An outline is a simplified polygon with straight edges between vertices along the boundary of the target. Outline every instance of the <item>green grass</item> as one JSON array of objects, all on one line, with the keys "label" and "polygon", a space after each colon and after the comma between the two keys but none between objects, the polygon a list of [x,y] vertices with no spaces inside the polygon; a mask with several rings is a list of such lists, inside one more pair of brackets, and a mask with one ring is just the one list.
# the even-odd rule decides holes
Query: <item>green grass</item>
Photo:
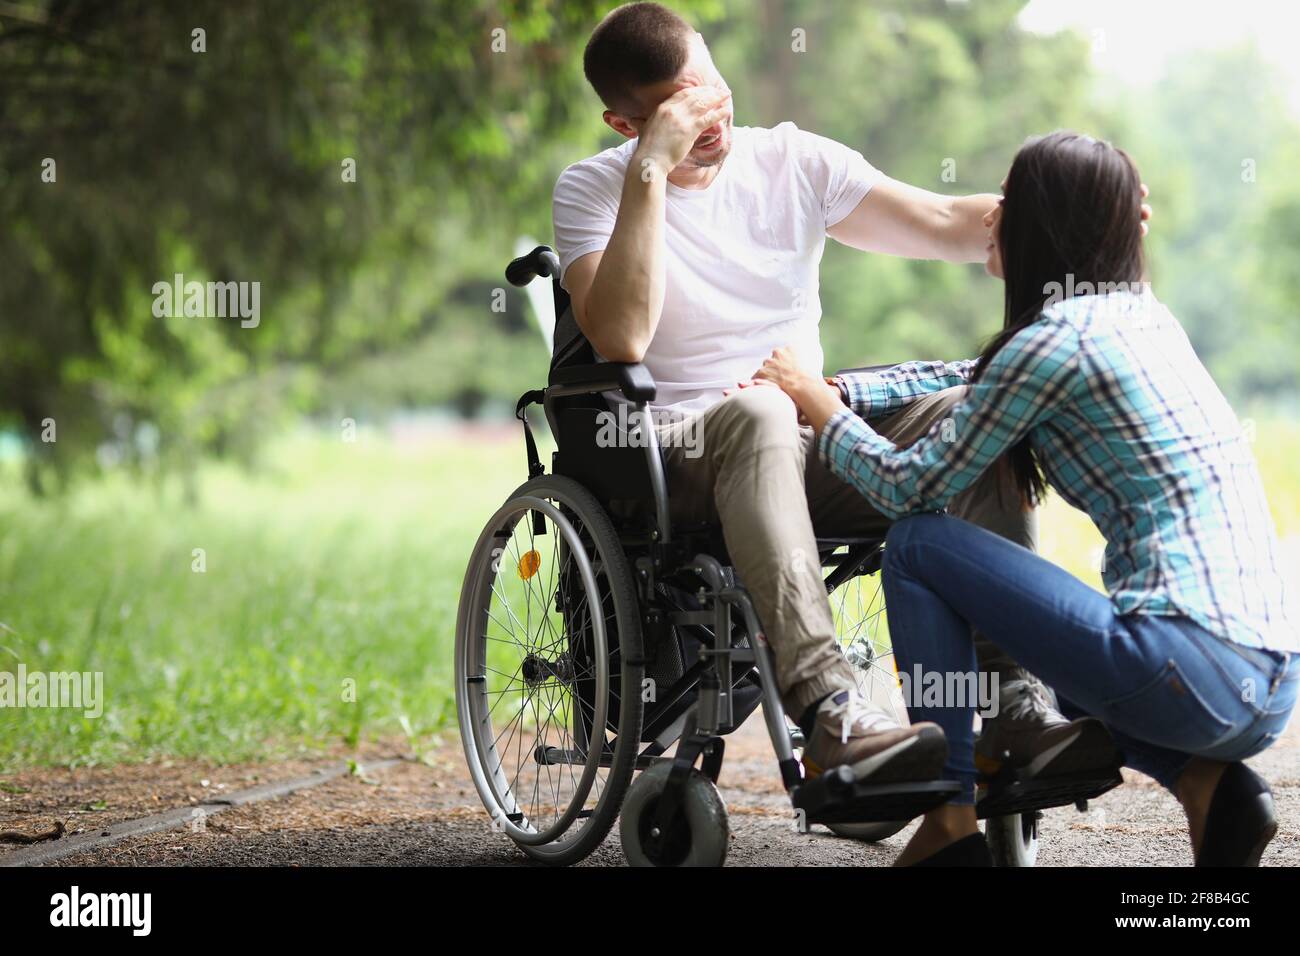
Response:
[{"label": "green grass", "polygon": [[[122,479],[101,481],[57,502],[38,502],[12,491],[0,497],[0,623],[0,670],[15,671],[19,660],[31,671],[103,671],[105,708],[101,719],[85,719],[78,710],[0,709],[0,764],[7,768],[35,763],[89,764],[174,755],[230,760],[317,748],[370,735],[409,733],[421,738],[452,720],[450,676],[456,606],[468,551],[486,519],[526,474],[522,443],[436,443],[407,450],[379,440],[351,444],[300,435],[280,445],[270,474],[258,479],[215,465],[204,472],[200,508],[192,509]],[[194,548],[205,550],[206,573],[192,571]],[[345,701],[346,680],[355,682],[355,702]]]},{"label": "green grass", "polygon": [[[349,444],[303,433],[278,443],[271,466],[256,477],[214,464],[203,471],[201,507],[191,508],[121,476],[85,485],[62,500],[34,501],[9,482],[0,505],[0,671],[88,671],[104,673],[105,712],[98,720],[54,708],[0,709],[0,771],[41,764],[95,764],[173,756],[200,756],[222,761],[282,755],[393,734],[409,734],[418,748],[454,720],[450,680],[456,605],[469,548],[491,512],[525,476],[525,458],[520,435],[493,441],[440,441],[407,447],[376,439]],[[1256,448],[1282,536],[1300,536],[1300,426],[1276,422],[1259,426]],[[1086,518],[1053,499],[1043,512],[1043,542],[1046,555],[1095,585],[1100,538]],[[206,573],[191,571],[195,547],[206,550]],[[355,702],[345,701],[346,680],[355,682]]]}]

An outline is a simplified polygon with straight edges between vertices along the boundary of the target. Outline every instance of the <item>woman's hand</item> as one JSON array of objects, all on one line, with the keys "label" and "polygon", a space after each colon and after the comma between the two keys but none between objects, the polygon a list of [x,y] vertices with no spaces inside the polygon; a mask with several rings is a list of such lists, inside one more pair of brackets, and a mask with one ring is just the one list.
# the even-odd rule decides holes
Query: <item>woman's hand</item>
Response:
[{"label": "woman's hand", "polygon": [[797,405],[803,419],[819,433],[828,419],[844,406],[837,388],[806,372],[799,364],[793,351],[788,348],[777,348],[754,375],[755,384],[775,385],[785,391]]},{"label": "woman's hand", "polygon": [[754,374],[754,380],[778,386],[793,397],[808,390],[814,385],[824,385],[822,381],[808,374],[799,364],[793,350],[787,346],[773,350],[772,354]]}]

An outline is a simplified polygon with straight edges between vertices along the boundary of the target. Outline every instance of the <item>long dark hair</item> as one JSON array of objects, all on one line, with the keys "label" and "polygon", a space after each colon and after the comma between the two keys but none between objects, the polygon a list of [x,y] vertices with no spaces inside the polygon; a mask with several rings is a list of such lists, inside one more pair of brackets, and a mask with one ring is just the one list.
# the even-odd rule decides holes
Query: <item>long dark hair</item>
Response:
[{"label": "long dark hair", "polygon": [[[1049,298],[1077,289],[1099,291],[1119,283],[1140,283],[1144,274],[1140,219],[1142,198],[1140,176],[1128,154],[1110,144],[1072,131],[1060,131],[1028,141],[1016,155],[1006,180],[998,241],[1005,282],[1004,328],[984,346],[972,378],[978,381],[994,356],[1017,332],[1038,320]],[[1027,435],[1008,451],[1005,461],[1024,505],[1035,505],[1045,495],[1046,483]]]}]

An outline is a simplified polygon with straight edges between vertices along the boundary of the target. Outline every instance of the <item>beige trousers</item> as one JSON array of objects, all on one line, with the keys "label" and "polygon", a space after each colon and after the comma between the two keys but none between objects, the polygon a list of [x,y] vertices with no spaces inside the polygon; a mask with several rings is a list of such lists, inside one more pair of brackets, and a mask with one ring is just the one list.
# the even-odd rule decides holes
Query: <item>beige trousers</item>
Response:
[{"label": "beige trousers", "polygon": [[[798,424],[794,402],[776,387],[760,386],[740,390],[704,412],[694,423],[661,424],[657,430],[664,453],[674,523],[720,522],[731,560],[753,601],[774,656],[777,680],[787,712],[797,719],[811,702],[854,684],[852,669],[839,650],[815,538],[884,534],[892,522],[873,508],[862,495],[823,467],[816,452],[813,429]],[[948,511],[1032,549],[1036,545],[1036,516],[1025,508],[996,465],[951,503]],[[963,386],[924,396],[893,415],[872,422],[873,430],[903,447],[928,433],[966,393]],[[980,667],[1002,672],[1001,681],[1023,675],[1010,660],[977,636]]]}]

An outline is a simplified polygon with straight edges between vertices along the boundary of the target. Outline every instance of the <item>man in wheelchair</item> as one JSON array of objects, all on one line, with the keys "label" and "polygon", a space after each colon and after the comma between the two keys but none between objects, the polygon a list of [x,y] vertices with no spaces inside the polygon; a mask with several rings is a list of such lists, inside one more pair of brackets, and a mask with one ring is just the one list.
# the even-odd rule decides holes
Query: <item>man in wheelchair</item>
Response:
[{"label": "man in wheelchair", "polygon": [[[782,703],[805,733],[805,778],[842,765],[873,781],[935,779],[947,753],[944,735],[934,723],[903,727],[859,695],[851,666],[840,651],[825,586],[817,570],[817,536],[883,535],[891,523],[819,462],[810,430],[787,395],[771,387],[744,387],[774,348],[792,345],[809,372],[822,375],[818,267],[827,236],[859,250],[955,262],[983,261],[987,239],[981,219],[998,202],[996,195],[945,197],[892,180],[844,145],[784,123],[772,129],[734,127],[732,97],[699,34],[674,13],[652,2],[618,7],[596,28],[585,51],[584,72],[607,108],[603,120],[629,141],[568,167],[554,189],[554,231],[562,276],[578,326],[602,359],[645,364],[657,384],[656,427],[670,488],[673,521],[720,523],[728,553],[751,595],[772,651]],[[980,669],[999,674],[998,716],[985,721],[977,752],[986,771],[1005,766],[1107,767],[1115,764],[1115,749],[1099,722],[1089,718],[1069,722],[1054,709],[1044,686],[985,641],[978,644]],[[1034,512],[1022,508],[1003,468],[994,468],[950,505],[949,511],[1032,550],[1036,528]],[[872,427],[897,444],[906,445],[930,433],[965,392],[961,387],[935,391]],[[687,428],[702,441],[695,455],[683,453]]]}]

